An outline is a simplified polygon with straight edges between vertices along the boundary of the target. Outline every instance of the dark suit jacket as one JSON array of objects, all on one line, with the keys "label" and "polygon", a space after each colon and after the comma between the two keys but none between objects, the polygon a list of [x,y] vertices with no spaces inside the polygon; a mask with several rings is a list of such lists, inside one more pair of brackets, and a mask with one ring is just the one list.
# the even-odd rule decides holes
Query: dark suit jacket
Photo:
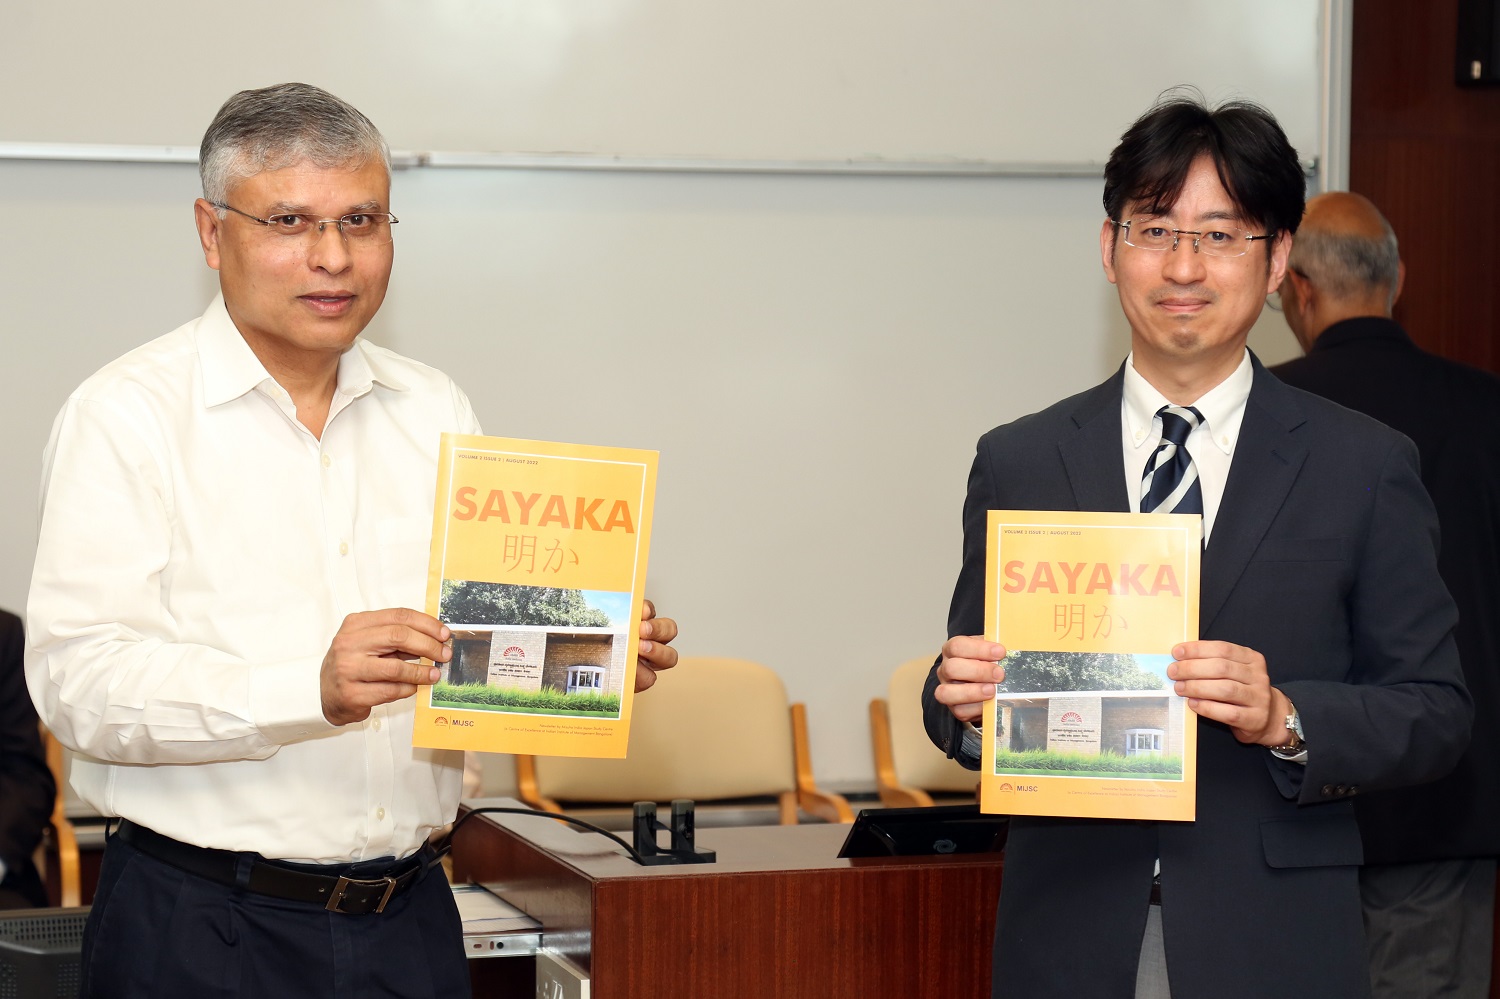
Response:
[{"label": "dark suit jacket", "polygon": [[0,893],[13,892],[35,905],[46,905],[45,895],[38,897],[40,885],[31,857],[51,814],[56,784],[46,763],[39,735],[37,716],[23,678],[23,634],[20,620],[14,615],[0,610],[0,857],[4,860],[8,873]]},{"label": "dark suit jacket", "polygon": [[1411,438],[1420,452],[1423,481],[1432,497],[1443,533],[1438,567],[1460,611],[1455,636],[1465,677],[1476,707],[1471,746],[1451,774],[1433,783],[1359,798],[1356,804],[1368,864],[1500,855],[1500,437],[1500,378],[1420,350],[1395,321],[1371,316],[1329,326],[1307,356],[1272,369],[1283,381],[1372,416]]},{"label": "dark suit jacket", "polygon": [[[1263,747],[1242,745],[1221,723],[1199,721],[1197,820],[1189,824],[1014,817],[1009,835],[994,954],[995,996],[1131,998],[1154,864],[1160,858],[1165,944],[1173,994],[1187,997],[1364,996],[1370,989],[1356,876],[1362,853],[1352,800],[1363,792],[1433,779],[1451,768],[1466,744],[1471,710],[1453,645],[1454,608],[1436,573],[1436,518],[1418,478],[1415,449],[1408,440],[1374,421],[1282,384],[1256,362],[1253,386],[1202,571],[1200,634],[1261,651],[1275,682],[1300,709],[1310,750],[1306,767],[1279,760]],[[949,635],[982,634],[987,509],[1130,510],[1120,446],[1122,371],[1099,387],[988,433],[980,440],[965,507],[964,561],[950,612]],[[952,756],[962,729],[933,696],[935,672],[923,692],[928,734]]]}]

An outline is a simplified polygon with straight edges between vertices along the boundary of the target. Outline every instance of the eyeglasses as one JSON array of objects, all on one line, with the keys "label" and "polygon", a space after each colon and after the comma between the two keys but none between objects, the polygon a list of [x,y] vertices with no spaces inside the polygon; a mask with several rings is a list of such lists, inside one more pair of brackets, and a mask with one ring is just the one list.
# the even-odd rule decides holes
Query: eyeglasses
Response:
[{"label": "eyeglasses", "polygon": [[1207,255],[1221,257],[1237,257],[1247,253],[1253,241],[1267,239],[1267,235],[1254,235],[1242,229],[1227,227],[1211,230],[1182,230],[1163,225],[1159,220],[1134,218],[1122,221],[1108,220],[1123,231],[1124,242],[1133,247],[1153,251],[1176,250],[1180,235],[1191,235],[1193,250]]},{"label": "eyeglasses", "polygon": [[347,214],[337,219],[317,219],[302,213],[286,213],[260,218],[221,202],[212,202],[216,208],[231,211],[265,227],[272,233],[291,241],[310,245],[320,237],[326,225],[337,225],[340,234],[352,246],[374,246],[392,243],[392,226],[400,221],[394,214],[364,212]]}]

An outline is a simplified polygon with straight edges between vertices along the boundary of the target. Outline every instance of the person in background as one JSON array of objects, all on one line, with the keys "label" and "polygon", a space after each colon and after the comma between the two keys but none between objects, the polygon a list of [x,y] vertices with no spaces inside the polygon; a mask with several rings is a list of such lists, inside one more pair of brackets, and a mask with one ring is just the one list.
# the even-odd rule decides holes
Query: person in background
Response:
[{"label": "person in background", "polygon": [[[83,997],[463,997],[469,981],[457,909],[427,839],[456,816],[463,754],[412,748],[413,696],[452,658],[449,628],[423,612],[439,435],[481,432],[468,398],[445,374],[361,338],[385,297],[394,257],[388,146],[369,120],[349,104],[309,84],[285,84],[233,95],[210,123],[199,153],[204,196],[193,204],[197,235],[221,290],[201,317],[107,364],[68,397],[44,453],[42,520],[28,608],[28,683],[42,718],[76,755],[71,782],[86,803],[123,821],[108,843],[83,945]],[[646,603],[642,613],[637,689],[674,664],[676,625]]]},{"label": "person in background", "polygon": [[1020,999],[1317,996],[1357,999],[1370,991],[1357,873],[1362,854],[1354,802],[1368,792],[1429,781],[1450,770],[1466,745],[1471,714],[1452,634],[1457,613],[1437,573],[1436,521],[1410,441],[1377,422],[1281,383],[1248,352],[1246,340],[1270,293],[1280,285],[1304,205],[1305,181],[1297,156],[1274,117],[1257,105],[1235,102],[1213,108],[1183,95],[1158,104],[1128,128],[1106,165],[1099,252],[1131,329],[1131,354],[1108,382],[981,437],[964,506],[964,554],[944,647],[923,691],[924,718],[936,745],[976,769],[983,741],[972,725],[1004,675],[1005,647],[983,639],[988,509],[1198,513],[1204,518],[1198,640],[1151,652],[1171,652],[1168,679],[1199,717],[1196,821],[1150,822],[1014,816],[1011,821],[993,955],[993,995]]},{"label": "person in background", "polygon": [[26,690],[23,668],[23,631],[20,619],[7,611],[0,611],[0,909],[42,907],[48,904],[47,894],[31,857],[52,814],[56,788],[53,776],[47,765],[40,736],[36,714]]},{"label": "person in background", "polygon": [[1422,481],[1432,497],[1443,534],[1438,568],[1459,609],[1456,640],[1467,686],[1475,702],[1475,718],[1470,746],[1451,774],[1428,784],[1359,797],[1355,808],[1365,847],[1360,882],[1371,955],[1371,976],[1376,999],[1486,999],[1490,993],[1496,870],[1500,847],[1500,440],[1500,377],[1422,351],[1391,316],[1406,276],[1395,233],[1375,205],[1360,195],[1339,191],[1310,199],[1279,290],[1283,313],[1307,355],[1271,369],[1283,381],[1375,418],[1411,438],[1421,455]]}]

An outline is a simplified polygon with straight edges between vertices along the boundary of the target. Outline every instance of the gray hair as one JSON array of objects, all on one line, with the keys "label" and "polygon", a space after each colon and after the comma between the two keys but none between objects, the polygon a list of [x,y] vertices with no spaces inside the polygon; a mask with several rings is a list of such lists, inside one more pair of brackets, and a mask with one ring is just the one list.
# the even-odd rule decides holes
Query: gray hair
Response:
[{"label": "gray hair", "polygon": [[288,83],[236,93],[225,102],[206,131],[200,147],[199,162],[204,199],[223,204],[231,184],[261,172],[309,161],[320,167],[359,166],[377,157],[390,171],[390,157],[387,143],[376,128],[357,108],[321,89],[304,83]]},{"label": "gray hair", "polygon": [[1399,279],[1400,258],[1397,238],[1389,223],[1382,218],[1383,237],[1373,238],[1361,235],[1332,233],[1315,225],[1305,225],[1297,234],[1289,257],[1289,266],[1307,277],[1319,288],[1337,298],[1361,297],[1383,289],[1389,296],[1388,306],[1393,305]]}]

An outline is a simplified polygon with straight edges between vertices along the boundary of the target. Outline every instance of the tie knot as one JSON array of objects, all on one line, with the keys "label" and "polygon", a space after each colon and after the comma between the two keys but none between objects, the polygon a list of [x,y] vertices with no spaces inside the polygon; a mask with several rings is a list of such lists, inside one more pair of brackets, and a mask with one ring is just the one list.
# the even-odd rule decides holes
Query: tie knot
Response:
[{"label": "tie knot", "polygon": [[1183,446],[1191,432],[1202,422],[1202,415],[1193,407],[1185,407],[1163,406],[1157,413],[1162,423],[1162,439],[1179,447]]}]

